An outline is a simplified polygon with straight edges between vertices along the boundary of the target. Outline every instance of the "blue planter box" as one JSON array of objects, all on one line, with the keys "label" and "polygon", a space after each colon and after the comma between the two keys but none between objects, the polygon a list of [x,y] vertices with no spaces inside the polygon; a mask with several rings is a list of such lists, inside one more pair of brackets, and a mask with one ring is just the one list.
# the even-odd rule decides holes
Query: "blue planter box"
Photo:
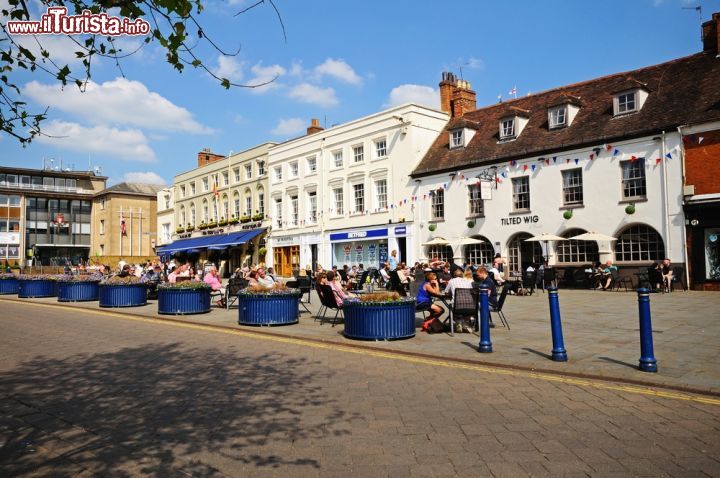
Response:
[{"label": "blue planter box", "polygon": [[205,313],[210,312],[211,303],[210,296],[210,289],[168,289],[158,288],[158,314],[180,315]]},{"label": "blue planter box", "polygon": [[52,297],[56,296],[56,283],[52,280],[18,280],[18,297],[23,298],[31,298]]},{"label": "blue planter box", "polygon": [[140,284],[123,285],[99,284],[99,303],[100,307],[131,307],[147,305],[147,294],[145,284],[139,283]]},{"label": "blue planter box", "polygon": [[98,282],[57,282],[57,294],[59,302],[69,302],[92,301],[98,300],[99,294],[99,287]]},{"label": "blue planter box", "polygon": [[2,279],[0,282],[0,295],[17,294],[19,285],[17,279]]},{"label": "blue planter box", "polygon": [[239,318],[238,323],[242,325],[288,325],[297,323],[299,316],[299,302],[301,294],[299,290],[294,294],[259,294],[255,295],[241,294],[238,297],[239,311]]},{"label": "blue planter box", "polygon": [[348,338],[366,340],[389,340],[410,338],[415,336],[415,301],[410,301],[399,304],[387,305],[366,305],[360,302],[346,301],[343,306],[344,322],[344,336]]}]

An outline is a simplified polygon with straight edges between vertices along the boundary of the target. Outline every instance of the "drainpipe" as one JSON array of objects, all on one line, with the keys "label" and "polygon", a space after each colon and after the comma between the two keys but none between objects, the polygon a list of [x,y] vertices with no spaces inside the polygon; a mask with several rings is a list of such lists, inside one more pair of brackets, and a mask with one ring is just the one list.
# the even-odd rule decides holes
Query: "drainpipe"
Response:
[{"label": "drainpipe", "polygon": [[[686,283],[689,291],[691,286],[691,278],[689,274],[689,258],[687,254],[687,228],[683,220],[683,253]],[[677,130],[680,136],[680,152],[681,168],[682,186],[684,187],[686,183],[685,156],[682,127],[678,125]],[[684,193],[683,189],[683,205],[685,204]],[[683,209],[683,217],[685,220],[684,209]],[[663,162],[665,162],[666,157],[663,157]]]},{"label": "drainpipe", "polygon": [[667,162],[665,161],[666,147],[666,132],[662,130],[661,154],[663,169],[663,194],[665,231],[666,237],[668,256],[671,249],[671,242],[669,208],[668,188],[667,175]]}]

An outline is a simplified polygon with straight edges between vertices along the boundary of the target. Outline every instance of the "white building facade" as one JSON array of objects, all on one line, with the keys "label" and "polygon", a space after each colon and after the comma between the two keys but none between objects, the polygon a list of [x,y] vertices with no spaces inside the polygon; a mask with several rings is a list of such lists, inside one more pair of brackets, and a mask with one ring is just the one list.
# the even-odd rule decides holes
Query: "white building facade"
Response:
[{"label": "white building facade", "polygon": [[270,148],[268,163],[272,232],[269,239],[267,261],[281,276],[290,276],[294,269],[321,264],[324,268],[362,263],[366,267],[377,267],[386,260],[391,250],[397,250],[401,260],[414,261],[417,245],[412,224],[414,203],[407,201],[414,186],[409,174],[448,121],[448,115],[439,111],[415,105],[407,104],[324,130],[314,120],[307,135]]},{"label": "white building facade", "polygon": [[166,187],[157,192],[157,228],[156,247],[171,243],[176,228],[174,208],[174,187]]}]

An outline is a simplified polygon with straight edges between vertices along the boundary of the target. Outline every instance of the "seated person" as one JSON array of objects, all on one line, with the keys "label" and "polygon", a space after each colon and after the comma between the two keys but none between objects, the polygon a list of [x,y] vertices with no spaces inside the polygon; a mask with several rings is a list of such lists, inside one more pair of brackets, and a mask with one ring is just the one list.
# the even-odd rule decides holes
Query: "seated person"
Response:
[{"label": "seated person", "polygon": [[222,285],[221,281],[217,273],[217,269],[213,266],[204,277],[203,282],[211,286],[212,291],[220,293],[221,299],[217,300],[216,303],[219,307],[225,307],[224,297],[225,293],[225,289]]},{"label": "seated person", "polygon": [[450,280],[448,282],[444,290],[445,295],[452,297],[454,297],[454,293],[455,289],[462,288],[472,288],[472,275],[468,270],[469,276],[468,278],[464,277],[464,273],[462,269],[457,268],[454,273],[454,277]]},{"label": "seated person", "polygon": [[126,277],[130,276],[131,266],[128,264],[124,264],[122,267],[121,271],[118,273],[118,277]]},{"label": "seated person", "polygon": [[607,260],[605,266],[602,270],[602,279],[601,286],[603,290],[608,290],[612,282],[612,273],[618,270],[616,266],[614,266],[612,260]]},{"label": "seated person", "polygon": [[479,267],[475,274],[475,281],[473,285],[478,288],[485,287],[489,289],[488,303],[491,309],[497,309],[498,305],[497,298],[497,292],[495,282],[490,278],[488,270],[484,267]]},{"label": "seated person", "polygon": [[385,262],[379,272],[382,280],[382,284],[386,284],[389,283],[390,279],[390,267],[389,263]]},{"label": "seated person", "polygon": [[353,295],[345,292],[342,288],[339,275],[331,271],[326,274],[326,285],[330,286],[334,293],[334,298],[338,306],[342,308],[343,300],[348,298],[355,297]]},{"label": "seated person", "polygon": [[672,283],[673,273],[671,266],[671,261],[667,258],[665,258],[660,265],[660,270],[663,281],[663,285],[666,291],[670,291]]},{"label": "seated person", "polygon": [[257,271],[252,270],[247,274],[246,278],[248,282],[248,287],[259,286],[259,283],[257,279]]},{"label": "seated person", "polygon": [[257,281],[260,285],[265,287],[270,288],[274,287],[275,283],[266,273],[265,268],[258,268],[257,273]]},{"label": "seated person", "polygon": [[499,269],[501,265],[501,258],[495,258],[492,263],[492,266],[486,271],[492,273],[492,278],[497,285],[501,285],[506,281],[502,276],[502,274]]},{"label": "seated person", "polygon": [[425,273],[425,281],[420,286],[416,299],[416,310],[422,311],[427,310],[430,316],[428,320],[436,319],[442,316],[443,310],[440,306],[432,303],[432,297],[444,297],[439,287],[436,274],[431,271]]}]

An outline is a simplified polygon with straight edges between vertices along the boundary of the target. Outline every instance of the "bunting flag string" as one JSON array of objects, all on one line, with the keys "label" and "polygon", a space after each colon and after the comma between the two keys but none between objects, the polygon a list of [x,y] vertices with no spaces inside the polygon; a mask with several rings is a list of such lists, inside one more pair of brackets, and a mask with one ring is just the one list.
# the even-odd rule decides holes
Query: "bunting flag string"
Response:
[{"label": "bunting flag string", "polygon": [[534,172],[536,168],[536,164],[532,164],[531,166],[531,170]]},{"label": "bunting flag string", "polygon": [[523,166],[523,172],[527,171],[528,167],[528,165],[526,164],[524,165]]},{"label": "bunting flag string", "polygon": [[595,157],[594,153],[590,153],[589,156],[589,158],[591,161],[595,159]]},{"label": "bunting flag string", "polygon": [[630,159],[631,163],[632,163],[636,162],[638,158],[637,157],[633,155],[633,157],[632,155]]},{"label": "bunting flag string", "polygon": [[569,164],[570,160],[570,158],[566,158],[566,164]]},{"label": "bunting flag string", "polygon": [[665,156],[667,157],[665,158],[672,159],[672,155],[669,151]]},{"label": "bunting flag string", "polygon": [[613,154],[612,156],[614,157],[618,155],[621,152],[617,149],[618,148],[614,149]]},{"label": "bunting flag string", "polygon": [[579,159],[577,158],[575,158],[574,161],[577,166],[579,162]]},{"label": "bunting flag string", "polygon": [[553,163],[556,164],[557,162],[557,156],[555,156],[551,159],[553,159]]},{"label": "bunting flag string", "polygon": [[656,165],[661,164],[659,163],[663,160],[661,159],[663,158],[660,157],[656,158]]}]

